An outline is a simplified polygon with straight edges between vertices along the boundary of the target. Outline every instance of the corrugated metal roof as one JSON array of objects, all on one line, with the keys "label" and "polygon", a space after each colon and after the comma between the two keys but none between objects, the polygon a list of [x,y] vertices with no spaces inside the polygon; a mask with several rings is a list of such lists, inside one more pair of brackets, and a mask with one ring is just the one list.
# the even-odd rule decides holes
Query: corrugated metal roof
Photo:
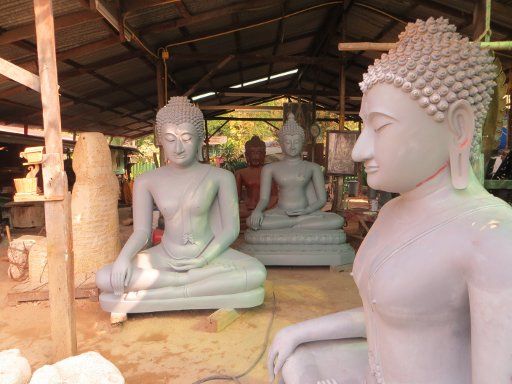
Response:
[{"label": "corrugated metal roof", "polygon": [[[33,0],[2,0],[0,3],[0,28],[9,29],[22,25],[26,25],[34,22]],[[78,1],[66,0],[53,0],[53,7],[54,17],[66,14],[83,9]]]}]

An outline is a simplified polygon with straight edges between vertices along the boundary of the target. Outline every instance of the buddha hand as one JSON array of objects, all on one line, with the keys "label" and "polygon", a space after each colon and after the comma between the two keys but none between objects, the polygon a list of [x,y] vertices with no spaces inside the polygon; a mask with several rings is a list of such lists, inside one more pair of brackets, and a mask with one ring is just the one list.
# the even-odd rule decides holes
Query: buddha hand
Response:
[{"label": "buddha hand", "polygon": [[197,256],[197,257],[190,259],[173,260],[172,268],[178,271],[186,271],[197,268],[201,268],[203,267],[207,264],[207,260],[205,257],[201,256]]},{"label": "buddha hand", "polygon": [[306,209],[299,209],[289,210],[285,212],[288,216],[296,216],[307,215],[313,212],[308,208],[304,208]]},{"label": "buddha hand", "polygon": [[263,217],[264,217],[262,212],[257,210],[254,210],[251,214],[249,218],[249,225],[251,229],[256,230],[260,229],[263,221]]},{"label": "buddha hand", "polygon": [[273,384],[274,378],[278,375],[287,359],[291,356],[298,345],[301,344],[296,334],[297,328],[292,325],[282,329],[278,332],[274,338],[269,351],[267,362],[267,366],[269,377],[269,382]]},{"label": "buddha hand", "polygon": [[111,277],[111,284],[115,295],[121,295],[124,293],[125,287],[127,287],[130,281],[133,269],[130,260],[120,257],[118,257],[112,266]]}]

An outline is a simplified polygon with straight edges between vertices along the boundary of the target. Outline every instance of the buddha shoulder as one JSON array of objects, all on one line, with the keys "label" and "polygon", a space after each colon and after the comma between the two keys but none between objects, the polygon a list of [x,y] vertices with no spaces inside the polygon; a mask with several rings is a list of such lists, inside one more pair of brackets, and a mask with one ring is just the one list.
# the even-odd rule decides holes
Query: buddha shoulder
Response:
[{"label": "buddha shoulder", "polygon": [[233,173],[227,170],[209,165],[203,165],[203,167],[209,167],[210,169],[209,173],[213,179],[221,181],[226,180],[230,181],[235,182],[234,175]]},{"label": "buddha shoulder", "polygon": [[308,168],[316,172],[322,172],[322,168],[319,164],[312,162],[308,161],[304,161],[304,162]]},{"label": "buddha shoulder", "polygon": [[465,246],[467,250],[465,263],[469,278],[474,283],[482,287],[499,289],[507,286],[508,292],[512,291],[512,235],[512,207],[504,205],[500,206],[489,207],[475,213],[469,220],[465,220],[467,235],[461,234],[465,241]]}]

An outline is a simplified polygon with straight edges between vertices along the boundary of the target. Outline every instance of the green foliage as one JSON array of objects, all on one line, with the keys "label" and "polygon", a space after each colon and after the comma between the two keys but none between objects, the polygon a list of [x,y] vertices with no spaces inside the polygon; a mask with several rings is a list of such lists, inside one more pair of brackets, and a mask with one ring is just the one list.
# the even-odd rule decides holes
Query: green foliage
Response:
[{"label": "green foliage", "polygon": [[[277,140],[276,129],[270,125],[263,121],[229,121],[215,134],[221,136],[227,136],[227,143],[219,146],[212,146],[210,150],[210,157],[217,156],[221,156],[229,161],[243,157],[245,149],[245,144],[253,135],[257,135],[264,141],[268,141]],[[275,111],[262,111],[256,114],[258,118],[282,118],[282,111],[277,110]],[[223,115],[220,117],[255,117],[255,111],[235,111]],[[219,120],[217,121],[208,121],[208,132],[213,133],[223,125],[225,121]],[[280,99],[261,104],[267,106],[281,106],[286,99]],[[270,122],[278,128],[282,127],[282,122]]]},{"label": "green foliage", "polygon": [[136,145],[141,154],[137,156],[137,162],[154,162],[154,153],[158,158],[159,150],[154,144],[154,138],[153,134],[151,134],[140,138],[136,139]]}]

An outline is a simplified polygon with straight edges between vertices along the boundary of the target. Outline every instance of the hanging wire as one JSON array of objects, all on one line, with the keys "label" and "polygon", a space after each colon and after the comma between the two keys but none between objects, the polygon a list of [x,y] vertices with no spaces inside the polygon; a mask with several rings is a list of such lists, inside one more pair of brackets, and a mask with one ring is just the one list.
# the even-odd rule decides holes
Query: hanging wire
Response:
[{"label": "hanging wire", "polygon": [[354,2],[353,5],[368,9],[385,16],[396,21],[405,25],[409,22],[400,19],[397,17],[379,9],[364,3],[358,2]]},{"label": "hanging wire", "polygon": [[167,44],[165,47],[168,48],[196,42],[209,39],[220,36],[237,32],[243,30],[252,28],[271,23],[279,20],[284,19],[303,13],[316,9],[336,4],[343,4],[345,1],[332,1],[325,3],[321,4],[297,11],[275,18],[267,20],[261,22],[238,28],[227,31],[220,32],[215,34],[196,38],[180,42]]}]

